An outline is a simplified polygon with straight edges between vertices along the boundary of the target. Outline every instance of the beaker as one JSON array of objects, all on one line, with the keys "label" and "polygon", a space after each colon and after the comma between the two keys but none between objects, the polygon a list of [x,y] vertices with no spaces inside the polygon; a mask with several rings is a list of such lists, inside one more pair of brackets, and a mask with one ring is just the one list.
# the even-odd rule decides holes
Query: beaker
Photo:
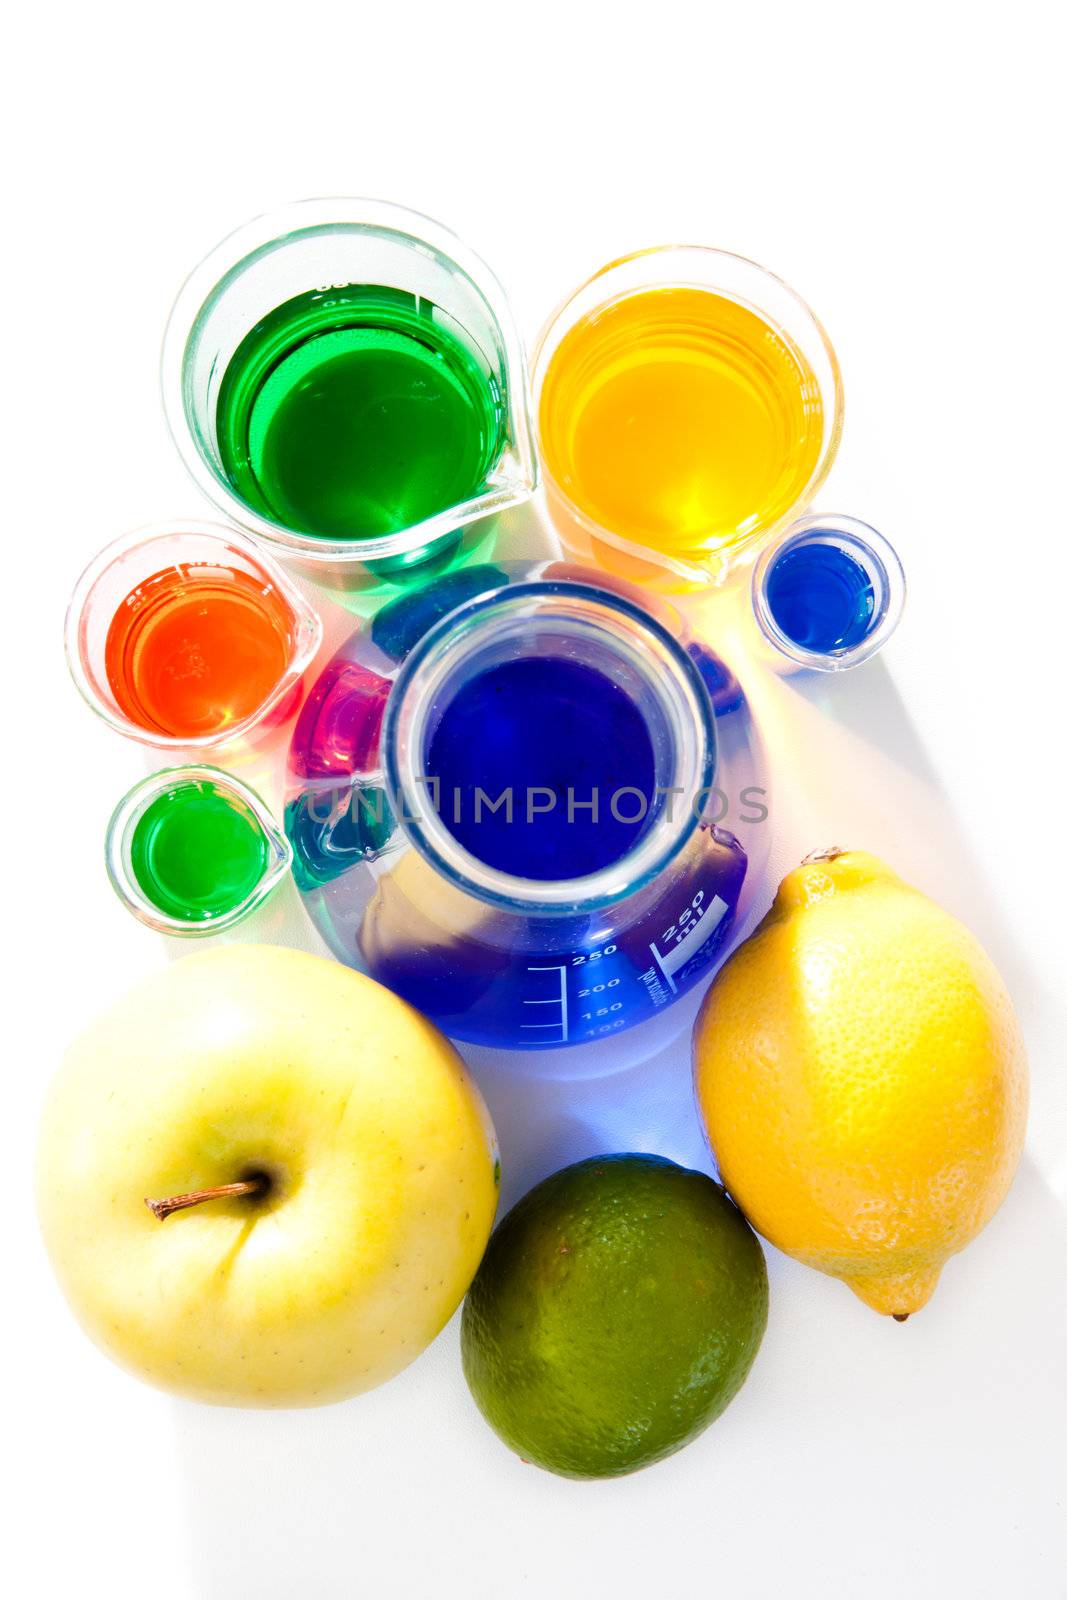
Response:
[{"label": "beaker", "polygon": [[870,659],[886,643],[900,620],[906,597],[905,575],[899,558],[889,541],[871,526],[855,518],[837,514],[813,514],[797,520],[761,554],[752,575],[752,604],[757,623],[779,666],[836,672]]},{"label": "beaker", "polygon": [[393,989],[457,1039],[520,1049],[571,1045],[615,1034],[661,1011],[712,971],[751,903],[770,850],[761,751],[742,688],[726,661],[692,635],[671,603],[564,561],[468,567],[389,604],[350,637],[309,692],[291,743],[285,825],[294,853],[293,875],[314,923],[335,954]]},{"label": "beaker", "polygon": [[191,520],[144,527],[125,534],[103,549],[79,577],[67,613],[65,635],[67,660],[73,679],[86,701],[115,731],[156,749],[209,751],[267,731],[295,711],[300,683],[322,640],[322,622],[278,564],[245,535],[219,524]]},{"label": "beaker", "polygon": [[747,259],[717,249],[665,245],[622,258],[597,272],[557,310],[540,336],[534,357],[534,400],[537,434],[550,515],[567,549],[637,582],[676,591],[717,582],[812,499],[834,462],[842,427],[843,393],[837,360],[825,331],[806,304],[779,278]]},{"label": "beaker", "polygon": [[527,499],[536,481],[525,357],[503,290],[485,264],[446,228],[416,213],[371,199],[308,200],[254,220],[228,237],[196,268],[178,295],[164,340],[162,379],[166,417],[181,456],[199,486],[228,517],[322,579],[339,572],[351,587],[446,557],[467,525]]},{"label": "beaker", "polygon": [[144,924],[161,933],[179,936],[204,936],[229,929],[258,907],[287,874],[291,863],[290,845],[260,797],[247,785],[211,766],[185,766],[154,773],[130,790],[115,809],[107,828],[105,858],[110,881],[126,908]]}]

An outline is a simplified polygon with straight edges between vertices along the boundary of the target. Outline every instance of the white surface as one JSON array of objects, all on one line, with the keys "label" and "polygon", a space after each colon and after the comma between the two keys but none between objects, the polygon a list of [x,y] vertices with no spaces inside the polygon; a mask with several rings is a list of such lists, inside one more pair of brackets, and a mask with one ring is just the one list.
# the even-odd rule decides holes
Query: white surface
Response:
[{"label": "white surface", "polygon": [[[1049,7],[786,5],[553,8],[210,5],[189,0],[167,14],[135,6],[24,9],[5,106],[10,241],[4,261],[5,546],[17,569],[7,584],[6,918],[16,972],[9,996],[5,1447],[17,1466],[13,1524],[0,1549],[10,1594],[256,1600],[447,1594],[672,1596],[1064,1596],[1065,1286],[1067,1247],[1062,806],[1063,262],[1053,249],[1061,89]],[[65,680],[59,641],[64,599],[83,560],[126,526],[202,507],[165,436],[155,380],[160,331],[183,272],[229,228],[263,208],[310,193],[371,193],[400,200],[446,220],[490,260],[509,289],[527,339],[566,290],[618,251],[665,239],[702,240],[754,255],[797,284],[829,325],[845,370],[845,445],[822,505],[867,517],[897,541],[911,580],[910,610],[884,661],[814,691],[775,687],[782,861],[828,841],[880,850],[977,929],[1009,978],[1031,1044],[1034,1085],[1029,1150],[1011,1197],[981,1240],[948,1268],[932,1305],[904,1327],[876,1318],[843,1288],[771,1253],[771,1326],[749,1384],[722,1420],[688,1451],[620,1483],[574,1485],[520,1464],[486,1430],[461,1379],[455,1323],[408,1373],[364,1400],[314,1413],[241,1414],[172,1403],[113,1370],[83,1339],[55,1291],[33,1228],[30,1177],[37,1104],[66,1041],[96,1009],[167,958],[111,897],[100,856],[110,805],[142,768],[138,752],[96,725]],[[636,1146],[701,1163],[683,1038],[655,1064],[584,1084],[482,1073],[504,1146],[507,1203],[554,1166],[597,1149]]]}]

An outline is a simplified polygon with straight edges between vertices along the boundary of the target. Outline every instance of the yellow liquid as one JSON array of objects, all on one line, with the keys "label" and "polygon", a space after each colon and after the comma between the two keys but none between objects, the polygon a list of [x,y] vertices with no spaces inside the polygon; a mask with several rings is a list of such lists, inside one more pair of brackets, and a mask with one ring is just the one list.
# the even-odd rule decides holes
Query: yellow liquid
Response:
[{"label": "yellow liquid", "polygon": [[798,349],[757,313],[717,293],[693,288],[660,288],[629,294],[585,317],[566,334],[549,362],[540,400],[539,419],[543,455],[548,472],[579,512],[617,535],[667,555],[693,556],[730,547],[777,523],[803,499],[819,461],[824,431],[822,399],[814,373]]}]

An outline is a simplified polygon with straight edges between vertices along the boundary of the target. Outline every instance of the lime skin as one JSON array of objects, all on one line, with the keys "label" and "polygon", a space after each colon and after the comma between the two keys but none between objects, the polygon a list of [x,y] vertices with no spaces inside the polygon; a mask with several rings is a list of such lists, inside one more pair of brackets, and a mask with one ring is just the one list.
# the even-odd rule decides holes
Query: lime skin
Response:
[{"label": "lime skin", "polygon": [[465,1302],[461,1338],[464,1373],[476,1402],[495,1432],[524,1459],[565,1477],[595,1478],[623,1475],[661,1460],[690,1442],[719,1416],[743,1384],[767,1326],[768,1286],[762,1247],[752,1229],[721,1187],[705,1175],[652,1155],[622,1154],[585,1160],[558,1171],[528,1193],[504,1218],[492,1238]]}]

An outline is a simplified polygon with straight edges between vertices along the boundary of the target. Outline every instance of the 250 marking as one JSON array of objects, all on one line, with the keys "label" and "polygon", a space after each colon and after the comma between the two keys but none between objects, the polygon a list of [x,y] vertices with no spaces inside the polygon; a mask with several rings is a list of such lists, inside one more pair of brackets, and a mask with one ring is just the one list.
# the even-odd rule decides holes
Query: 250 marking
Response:
[{"label": "250 marking", "polygon": [[691,925],[703,915],[704,890],[699,890],[691,902],[680,914],[677,921],[670,926],[657,942],[665,945],[681,942],[691,930]]}]

